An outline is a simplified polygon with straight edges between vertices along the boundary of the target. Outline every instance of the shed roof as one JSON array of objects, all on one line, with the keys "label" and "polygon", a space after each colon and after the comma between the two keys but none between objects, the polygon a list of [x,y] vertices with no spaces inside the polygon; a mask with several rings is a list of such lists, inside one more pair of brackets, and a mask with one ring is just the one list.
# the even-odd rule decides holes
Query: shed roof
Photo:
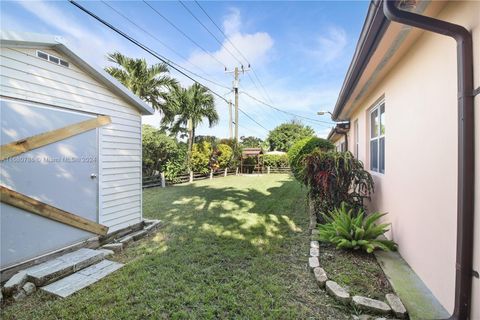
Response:
[{"label": "shed roof", "polygon": [[244,148],[242,151],[242,156],[255,156],[263,153],[262,149],[260,148]]},{"label": "shed roof", "polygon": [[138,109],[142,115],[150,115],[154,113],[153,109],[118,81],[102,69],[93,65],[78,55],[66,46],[64,38],[58,36],[34,33],[30,33],[11,31],[6,31],[2,30],[0,33],[0,46],[7,46],[40,47],[47,48],[51,48],[58,51],[66,56],[74,63],[89,73],[91,76]]}]

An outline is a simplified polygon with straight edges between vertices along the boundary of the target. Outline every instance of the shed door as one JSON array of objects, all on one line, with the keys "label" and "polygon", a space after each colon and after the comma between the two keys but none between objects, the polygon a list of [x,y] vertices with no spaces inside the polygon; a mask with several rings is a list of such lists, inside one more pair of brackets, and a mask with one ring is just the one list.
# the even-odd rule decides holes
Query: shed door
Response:
[{"label": "shed door", "polygon": [[[11,189],[87,219],[98,222],[98,165],[98,147],[97,130],[94,129],[52,144],[32,150],[1,162],[1,184]],[[17,263],[89,238],[94,234],[21,210],[1,202],[1,268]],[[60,128],[96,117],[97,116],[56,108],[1,99],[1,145]]]}]

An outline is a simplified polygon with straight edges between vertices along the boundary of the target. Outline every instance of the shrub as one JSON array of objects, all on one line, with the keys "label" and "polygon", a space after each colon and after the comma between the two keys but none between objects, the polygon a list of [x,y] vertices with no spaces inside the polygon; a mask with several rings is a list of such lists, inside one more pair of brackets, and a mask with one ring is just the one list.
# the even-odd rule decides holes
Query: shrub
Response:
[{"label": "shrub", "polygon": [[233,155],[233,151],[231,147],[229,145],[225,144],[219,144],[216,151],[217,155],[217,160],[220,167],[221,168],[228,168],[231,162]]},{"label": "shrub", "polygon": [[143,175],[148,176],[153,175],[157,171],[161,172],[166,170],[169,162],[174,161],[185,162],[185,158],[179,159],[182,154],[182,151],[180,146],[175,139],[166,135],[159,130],[149,125],[143,125],[142,130],[142,149]]},{"label": "shrub", "polygon": [[353,208],[348,209],[346,204],[342,203],[340,207],[333,210],[327,214],[323,214],[326,223],[319,226],[319,240],[336,245],[337,249],[345,249],[362,250],[371,253],[377,249],[388,251],[396,250],[398,245],[394,242],[389,240],[376,239],[388,230],[388,224],[375,224],[379,219],[387,213],[383,214],[376,212],[366,216],[362,207],[355,212]]},{"label": "shrub", "polygon": [[261,158],[265,167],[269,166],[275,168],[284,167],[288,167],[289,163],[287,154],[263,154],[265,155],[261,155]]},{"label": "shrub", "polygon": [[240,160],[242,153],[242,149],[241,144],[237,143],[235,139],[221,139],[219,143],[222,144],[228,145],[232,150],[232,157],[229,164],[229,167],[232,168],[238,167],[240,164]]},{"label": "shrub", "polygon": [[210,143],[206,141],[202,141],[201,143],[195,144],[192,147],[192,151],[190,161],[190,166],[192,171],[200,173],[208,173],[210,170],[210,158],[212,154],[212,148]]},{"label": "shrub", "polygon": [[303,179],[304,164],[302,162],[303,158],[317,148],[323,151],[333,150],[335,146],[328,140],[316,137],[308,137],[298,141],[289,149],[288,154],[289,163],[291,168],[292,172],[297,180],[302,181]]},{"label": "shrub", "polygon": [[310,189],[308,191],[311,198],[315,200],[316,211],[326,213],[338,207],[344,201],[348,206],[356,209],[363,208],[363,202],[365,198],[370,199],[370,195],[374,190],[374,183],[370,174],[363,167],[363,163],[357,159],[349,152],[342,152],[330,151],[324,152],[317,149],[310,154],[306,156],[302,162],[305,167],[303,179],[304,184]]},{"label": "shrub", "polygon": [[175,157],[170,157],[167,162],[164,169],[166,180],[176,181],[176,177],[181,174],[188,172],[188,167],[186,159],[187,159],[188,148],[186,143],[178,142],[178,152]]}]

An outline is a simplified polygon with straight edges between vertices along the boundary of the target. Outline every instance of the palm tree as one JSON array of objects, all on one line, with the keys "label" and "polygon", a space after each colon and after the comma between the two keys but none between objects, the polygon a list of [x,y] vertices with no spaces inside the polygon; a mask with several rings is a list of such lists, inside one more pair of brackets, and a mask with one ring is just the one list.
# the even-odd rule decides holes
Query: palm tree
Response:
[{"label": "palm tree", "polygon": [[187,130],[189,137],[189,153],[191,152],[195,136],[195,130],[206,118],[210,128],[219,122],[219,117],[214,104],[214,98],[207,88],[199,84],[195,83],[187,89],[177,86],[172,88],[166,97],[166,109],[168,110],[162,122],[165,124],[170,124],[170,132],[175,133]]},{"label": "palm tree", "polygon": [[118,65],[119,67],[110,66],[105,68],[106,72],[114,77],[129,89],[136,95],[151,105],[156,110],[166,113],[165,106],[165,98],[169,89],[177,85],[177,81],[168,75],[169,71],[166,64],[160,63],[149,66],[145,59],[136,59],[128,57],[118,52],[108,54],[108,60]]}]

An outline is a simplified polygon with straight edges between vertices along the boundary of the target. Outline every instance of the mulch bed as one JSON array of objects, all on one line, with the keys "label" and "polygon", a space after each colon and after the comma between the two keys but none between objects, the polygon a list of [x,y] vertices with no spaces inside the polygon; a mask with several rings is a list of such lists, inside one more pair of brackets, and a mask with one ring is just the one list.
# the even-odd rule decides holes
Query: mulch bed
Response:
[{"label": "mulch bed", "polygon": [[373,254],[368,254],[361,251],[356,251],[338,250],[332,245],[325,243],[320,243],[320,264],[325,271],[330,279],[336,282],[346,289],[352,295],[359,295],[383,301],[386,294],[394,292],[390,284]]}]

